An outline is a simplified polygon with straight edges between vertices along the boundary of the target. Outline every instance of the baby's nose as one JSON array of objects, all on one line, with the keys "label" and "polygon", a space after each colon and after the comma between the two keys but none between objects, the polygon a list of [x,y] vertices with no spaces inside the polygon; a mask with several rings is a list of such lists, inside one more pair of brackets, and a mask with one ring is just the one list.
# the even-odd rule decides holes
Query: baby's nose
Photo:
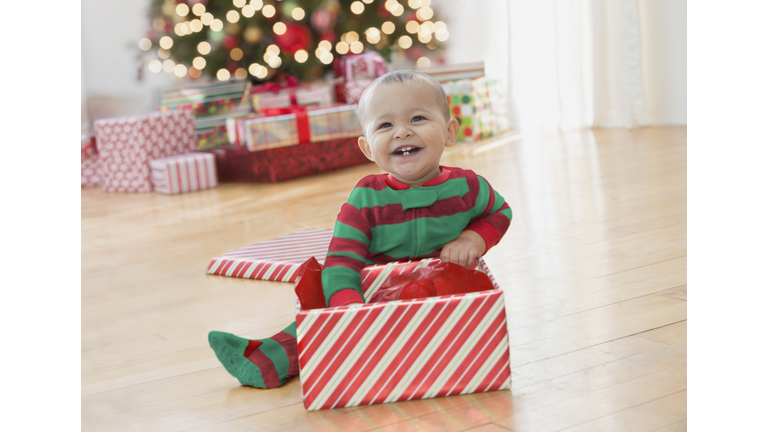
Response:
[{"label": "baby's nose", "polygon": [[413,135],[413,133],[411,129],[407,127],[398,127],[395,132],[394,137],[398,139],[402,139],[407,138]]}]

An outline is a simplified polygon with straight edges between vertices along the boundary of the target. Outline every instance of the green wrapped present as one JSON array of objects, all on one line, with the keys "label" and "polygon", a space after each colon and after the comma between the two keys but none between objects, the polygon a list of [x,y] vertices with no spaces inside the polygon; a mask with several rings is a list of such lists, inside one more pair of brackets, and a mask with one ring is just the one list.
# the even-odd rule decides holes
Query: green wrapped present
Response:
[{"label": "green wrapped present", "polygon": [[226,128],[226,118],[247,116],[253,112],[248,95],[251,89],[251,84],[248,80],[189,86],[165,91],[162,97],[160,105],[160,111],[164,111],[180,109],[193,109],[195,116],[195,125],[198,142],[198,149],[212,149],[229,143]]}]

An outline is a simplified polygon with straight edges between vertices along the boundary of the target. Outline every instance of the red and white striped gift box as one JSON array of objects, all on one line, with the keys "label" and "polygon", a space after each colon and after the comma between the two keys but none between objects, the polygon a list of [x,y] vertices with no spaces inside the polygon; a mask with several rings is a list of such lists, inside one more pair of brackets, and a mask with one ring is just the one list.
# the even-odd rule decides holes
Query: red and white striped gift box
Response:
[{"label": "red and white striped gift box", "polygon": [[212,259],[208,267],[208,274],[255,279],[289,282],[293,282],[297,279],[295,272],[302,263],[314,256],[320,264],[324,262],[332,236],[333,231],[329,229],[310,229],[283,236],[274,239],[235,250]]},{"label": "red and white striped gift box", "polygon": [[193,153],[157,159],[150,161],[153,187],[155,191],[167,194],[177,194],[213,188],[218,185],[214,155],[210,153],[200,152]]},{"label": "red and white striped gift box", "polygon": [[[476,293],[302,311],[298,302],[296,318],[301,385],[305,407],[308,411],[510,389],[511,381],[504,295],[482,259],[478,258],[477,267],[488,274],[497,289]],[[424,261],[366,267],[362,275],[366,300],[379,288],[389,274],[396,274],[439,263],[439,259],[429,259]]]}]

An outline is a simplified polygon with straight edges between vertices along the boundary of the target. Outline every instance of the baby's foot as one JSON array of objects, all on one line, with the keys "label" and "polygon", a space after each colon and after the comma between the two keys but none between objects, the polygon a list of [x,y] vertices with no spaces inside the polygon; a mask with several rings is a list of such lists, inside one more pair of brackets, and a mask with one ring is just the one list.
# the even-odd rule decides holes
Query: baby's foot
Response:
[{"label": "baby's foot", "polygon": [[239,380],[241,384],[263,389],[281,386],[299,373],[297,349],[295,331],[295,322],[287,328],[270,338],[258,340],[250,340],[225,332],[213,331],[208,334],[209,343],[219,360],[228,372]]}]

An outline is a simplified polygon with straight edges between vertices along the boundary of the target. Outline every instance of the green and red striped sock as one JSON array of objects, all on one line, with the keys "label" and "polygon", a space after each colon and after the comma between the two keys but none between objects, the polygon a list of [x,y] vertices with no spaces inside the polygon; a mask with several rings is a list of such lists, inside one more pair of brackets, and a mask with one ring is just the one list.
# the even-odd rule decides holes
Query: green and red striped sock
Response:
[{"label": "green and red striped sock", "polygon": [[299,373],[296,333],[296,326],[295,322],[270,338],[255,340],[250,340],[228,333],[213,331],[208,334],[209,343],[219,360],[228,372],[239,380],[241,384],[259,388],[274,388],[284,384]]}]

